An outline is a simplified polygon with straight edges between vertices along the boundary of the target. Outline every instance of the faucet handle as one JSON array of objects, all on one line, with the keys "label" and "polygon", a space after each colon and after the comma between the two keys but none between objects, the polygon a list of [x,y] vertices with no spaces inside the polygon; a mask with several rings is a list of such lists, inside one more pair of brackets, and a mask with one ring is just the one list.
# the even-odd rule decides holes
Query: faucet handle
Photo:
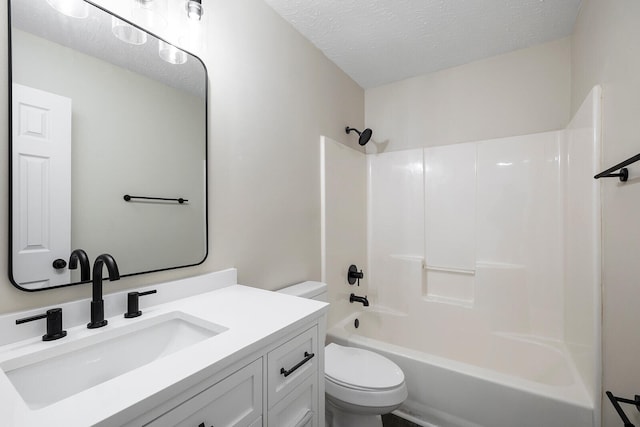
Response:
[{"label": "faucet handle", "polygon": [[347,279],[348,277],[348,282],[351,286],[357,282],[357,286],[359,286],[359,279],[363,279],[364,275],[362,271],[363,270],[358,271],[357,266],[352,264],[349,268],[348,270]]},{"label": "faucet handle", "polygon": [[157,293],[157,289],[144,292],[129,292],[127,296],[127,300],[128,302],[127,307],[127,311],[124,315],[125,318],[134,318],[139,316],[143,313],[139,308],[139,296],[143,296]]},{"label": "faucet handle", "polygon": [[68,333],[62,329],[62,309],[58,308],[48,309],[46,313],[16,320],[16,325],[41,319],[46,318],[47,320],[47,333],[41,337],[43,341],[50,341],[59,339],[65,337]]}]

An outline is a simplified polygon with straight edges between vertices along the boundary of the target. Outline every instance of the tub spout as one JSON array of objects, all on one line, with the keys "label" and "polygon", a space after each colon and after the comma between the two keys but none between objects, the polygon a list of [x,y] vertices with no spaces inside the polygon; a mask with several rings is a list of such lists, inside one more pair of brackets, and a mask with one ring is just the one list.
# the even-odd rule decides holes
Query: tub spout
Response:
[{"label": "tub spout", "polygon": [[350,303],[357,302],[359,302],[363,304],[364,307],[369,306],[369,302],[366,296],[363,297],[357,296],[353,293],[351,293],[349,299]]}]

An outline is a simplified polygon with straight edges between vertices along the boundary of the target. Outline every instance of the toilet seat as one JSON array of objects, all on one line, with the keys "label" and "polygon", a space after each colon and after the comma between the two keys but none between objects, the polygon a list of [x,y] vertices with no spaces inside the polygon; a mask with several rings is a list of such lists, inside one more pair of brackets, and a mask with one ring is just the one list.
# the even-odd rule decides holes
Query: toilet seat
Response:
[{"label": "toilet seat", "polygon": [[325,347],[325,387],[328,398],[363,407],[389,407],[396,406],[403,402],[408,395],[403,372],[394,362],[376,353],[367,350],[350,347],[346,347],[331,343]]}]

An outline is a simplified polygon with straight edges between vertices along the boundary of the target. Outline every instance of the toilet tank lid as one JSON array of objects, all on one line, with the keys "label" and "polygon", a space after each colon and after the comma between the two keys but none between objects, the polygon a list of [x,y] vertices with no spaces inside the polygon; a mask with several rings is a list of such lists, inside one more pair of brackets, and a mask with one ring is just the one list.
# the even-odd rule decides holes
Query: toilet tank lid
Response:
[{"label": "toilet tank lid", "polygon": [[277,292],[300,297],[309,298],[313,298],[323,293],[327,293],[327,285],[322,282],[310,281],[306,281],[301,283],[286,287],[277,291]]}]

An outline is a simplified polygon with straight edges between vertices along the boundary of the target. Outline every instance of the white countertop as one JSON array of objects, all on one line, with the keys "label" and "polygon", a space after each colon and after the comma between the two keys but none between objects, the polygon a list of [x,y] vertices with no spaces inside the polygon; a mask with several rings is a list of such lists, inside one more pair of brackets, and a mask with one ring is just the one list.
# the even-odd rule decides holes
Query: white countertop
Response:
[{"label": "white countertop", "polygon": [[[326,313],[328,304],[317,301],[298,298],[282,294],[239,285],[231,285],[220,289],[145,308],[142,316],[134,319],[124,319],[122,314],[109,318],[109,324],[103,328],[91,330],[82,325],[66,328],[68,334],[66,338],[49,342],[43,342],[40,335],[0,347],[0,362],[101,333],[105,330],[121,327],[163,314],[178,311],[224,326],[229,329],[216,336],[191,346],[41,409],[31,410],[19,395],[4,372],[0,371],[0,423],[3,427],[16,426],[45,426],[85,427],[98,424],[110,425],[109,419],[117,415],[117,420],[132,419],[149,409],[188,389],[203,380]],[[123,347],[122,351],[125,358],[127,349]],[[43,387],[56,386],[43,383]]]}]

